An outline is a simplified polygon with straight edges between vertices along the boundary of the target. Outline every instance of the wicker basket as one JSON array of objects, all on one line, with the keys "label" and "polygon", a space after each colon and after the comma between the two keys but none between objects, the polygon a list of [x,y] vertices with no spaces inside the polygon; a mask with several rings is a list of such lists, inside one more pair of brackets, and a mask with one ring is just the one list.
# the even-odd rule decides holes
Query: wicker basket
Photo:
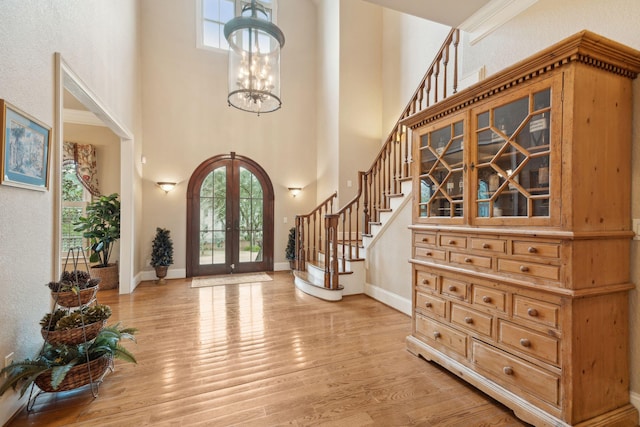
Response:
[{"label": "wicker basket", "polygon": [[42,337],[49,343],[53,345],[65,344],[68,345],[76,345],[94,339],[104,327],[106,323],[106,319],[101,321],[100,321],[80,327],[72,329],[55,331],[48,331],[45,329],[41,329]]},{"label": "wicker basket", "polygon": [[99,382],[109,367],[112,359],[110,355],[104,355],[85,364],[77,365],[70,369],[63,380],[55,390],[51,384],[51,372],[49,371],[39,375],[35,380],[35,384],[44,392],[57,392],[71,390],[88,384],[91,382]]},{"label": "wicker basket", "polygon": [[63,307],[76,307],[86,304],[95,298],[99,285],[94,285],[96,286],[80,290],[77,294],[71,291],[63,292],[51,292],[52,297],[57,304]]}]

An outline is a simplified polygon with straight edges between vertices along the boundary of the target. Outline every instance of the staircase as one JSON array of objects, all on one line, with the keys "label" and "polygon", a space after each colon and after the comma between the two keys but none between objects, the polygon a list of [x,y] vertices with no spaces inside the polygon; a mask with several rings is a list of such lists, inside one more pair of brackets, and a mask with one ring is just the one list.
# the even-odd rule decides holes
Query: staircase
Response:
[{"label": "staircase", "polygon": [[446,98],[449,91],[453,94],[457,92],[458,78],[458,57],[459,29],[452,29],[443,44],[414,94],[397,121],[369,170],[359,173],[357,195],[338,211],[334,213],[334,203],[338,193],[331,195],[308,214],[296,216],[296,256],[294,274],[296,287],[305,293],[330,301],[340,301],[344,295],[363,293],[366,277],[366,250],[384,230],[400,207],[409,202],[411,195],[411,145],[406,128],[400,124],[406,118]]}]

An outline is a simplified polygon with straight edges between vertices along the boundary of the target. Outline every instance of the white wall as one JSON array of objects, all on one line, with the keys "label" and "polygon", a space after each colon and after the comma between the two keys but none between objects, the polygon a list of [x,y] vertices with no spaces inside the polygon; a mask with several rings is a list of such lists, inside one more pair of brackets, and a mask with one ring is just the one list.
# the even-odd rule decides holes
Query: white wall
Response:
[{"label": "white wall", "polygon": [[[98,1],[74,0],[60,0],[45,2],[38,0],[3,0],[0,10],[0,68],[2,75],[0,82],[0,97],[13,104],[50,126],[54,123],[55,72],[54,53],[60,51],[67,62],[82,78],[119,119],[131,129],[136,129],[137,104],[133,101],[137,91],[137,3],[129,0]],[[44,285],[53,279],[55,180],[51,180],[50,191],[42,192],[0,186],[0,326],[0,360],[13,351],[17,360],[34,356],[42,346],[38,322],[50,308],[50,296]],[[7,393],[0,400],[0,424],[4,424],[20,404],[13,393]],[[56,154],[58,141],[54,140],[51,153]]]},{"label": "white wall", "polygon": [[[145,269],[152,270],[147,264],[156,227],[169,228],[174,244],[174,263],[169,270],[182,271],[186,266],[186,190],[191,174],[206,159],[233,151],[254,160],[267,172],[274,186],[275,202],[274,263],[287,262],[284,255],[289,229],[294,223],[295,214],[311,211],[316,201],[316,34],[316,8],[311,0],[279,0],[278,23],[286,38],[281,54],[281,92],[283,105],[280,110],[258,116],[227,106],[227,52],[196,49],[196,1],[142,0],[142,65],[144,78],[142,85],[143,108],[144,152],[147,162],[143,167],[143,231],[137,249]],[[167,195],[153,184],[159,181],[172,181],[180,184]],[[293,186],[304,187],[303,193],[294,200],[286,189]]]}]

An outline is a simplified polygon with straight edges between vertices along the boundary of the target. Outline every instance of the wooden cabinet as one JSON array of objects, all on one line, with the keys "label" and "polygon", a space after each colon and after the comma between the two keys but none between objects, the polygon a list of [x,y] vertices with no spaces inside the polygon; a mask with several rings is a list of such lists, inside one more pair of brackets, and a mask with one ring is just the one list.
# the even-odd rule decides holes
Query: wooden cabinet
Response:
[{"label": "wooden cabinet", "polygon": [[412,130],[414,168],[413,251],[413,332],[407,339],[408,350],[436,362],[513,409],[518,417],[535,425],[564,426],[638,425],[638,413],[629,402],[629,360],[628,293],[633,287],[629,280],[631,157],[631,83],[640,70],[640,53],[594,34],[584,31],[411,117],[402,123]]}]

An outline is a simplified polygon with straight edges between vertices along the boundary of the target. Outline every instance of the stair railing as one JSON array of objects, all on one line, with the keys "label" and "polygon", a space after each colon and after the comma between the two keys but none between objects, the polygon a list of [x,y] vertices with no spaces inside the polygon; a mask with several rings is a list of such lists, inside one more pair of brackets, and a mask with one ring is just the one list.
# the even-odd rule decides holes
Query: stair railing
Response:
[{"label": "stair railing", "polygon": [[[449,87],[455,95],[458,87],[458,57],[459,29],[452,29],[448,35],[411,99],[401,114],[370,168],[365,172],[359,172],[357,195],[336,213],[331,212],[325,215],[324,228],[321,233],[324,238],[324,287],[330,289],[339,289],[339,271],[346,271],[346,262],[360,258],[361,238],[370,234],[370,225],[379,223],[381,212],[390,211],[390,197],[401,194],[401,185],[402,181],[411,179],[411,147],[406,128],[400,122],[410,116],[423,110],[447,97]],[[310,243],[301,231],[301,238],[297,240],[299,251],[307,257],[312,255]],[[298,269],[305,271],[304,258],[302,263],[298,262]],[[450,68],[450,58],[453,53],[453,64]]]},{"label": "stair railing", "polygon": [[318,205],[314,210],[307,214],[303,215],[297,215],[295,219],[296,237],[296,253],[295,266],[296,270],[306,271],[306,262],[318,263],[319,252],[324,252],[323,243],[323,237],[325,232],[324,217],[329,214],[333,213],[333,208],[334,202],[337,196],[337,192],[334,193]]}]

